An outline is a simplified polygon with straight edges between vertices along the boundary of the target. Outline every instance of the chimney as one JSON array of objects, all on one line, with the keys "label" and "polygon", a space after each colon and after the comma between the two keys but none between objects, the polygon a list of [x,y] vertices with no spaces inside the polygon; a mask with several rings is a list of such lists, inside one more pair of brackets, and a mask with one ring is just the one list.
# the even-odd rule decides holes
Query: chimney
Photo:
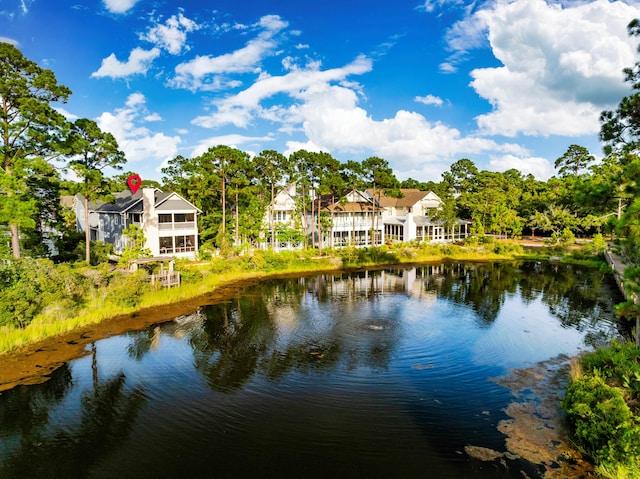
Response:
[{"label": "chimney", "polygon": [[145,247],[150,249],[153,256],[159,256],[159,245],[158,218],[155,209],[155,188],[142,188],[143,211],[142,216],[142,226],[146,242]]}]

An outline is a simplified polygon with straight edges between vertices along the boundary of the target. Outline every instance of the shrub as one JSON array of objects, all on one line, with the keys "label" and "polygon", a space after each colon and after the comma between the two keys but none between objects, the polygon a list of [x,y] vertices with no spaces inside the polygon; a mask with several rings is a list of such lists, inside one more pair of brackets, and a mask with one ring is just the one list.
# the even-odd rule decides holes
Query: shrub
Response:
[{"label": "shrub", "polygon": [[563,404],[567,414],[573,437],[580,450],[589,456],[597,463],[618,463],[623,464],[636,463],[640,455],[640,428],[634,424],[634,417],[626,403],[621,391],[617,388],[608,386],[600,375],[596,374],[589,376],[585,376],[573,381],[569,386]]},{"label": "shrub", "polygon": [[107,298],[111,300],[117,305],[125,307],[134,307],[140,302],[142,295],[148,292],[152,289],[148,279],[148,275],[143,271],[136,271],[138,272],[126,274],[121,272],[115,272],[111,278],[107,290]]}]

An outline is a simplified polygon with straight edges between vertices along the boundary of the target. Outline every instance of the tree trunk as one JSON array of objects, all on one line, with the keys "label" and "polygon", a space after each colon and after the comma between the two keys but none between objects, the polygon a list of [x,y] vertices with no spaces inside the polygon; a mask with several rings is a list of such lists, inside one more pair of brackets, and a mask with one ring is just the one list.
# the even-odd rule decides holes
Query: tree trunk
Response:
[{"label": "tree trunk", "polygon": [[221,186],[221,192],[222,214],[222,231],[224,237],[226,230],[226,185],[225,181],[224,174],[222,175]]},{"label": "tree trunk", "polygon": [[21,256],[21,251],[19,237],[19,229],[17,224],[11,224],[10,226],[11,246],[14,258],[19,260]]},{"label": "tree trunk", "polygon": [[235,246],[239,246],[240,242],[239,235],[239,208],[238,203],[239,199],[238,198],[239,195],[236,191],[235,198]]},{"label": "tree trunk", "polygon": [[271,193],[270,216],[270,220],[271,240],[271,246],[275,251],[275,239],[274,216],[274,184],[272,181],[271,186]]},{"label": "tree trunk", "polygon": [[87,263],[90,264],[90,240],[91,234],[90,236],[89,213],[89,203],[88,198],[85,194],[84,201],[84,205],[85,235],[85,258]]}]

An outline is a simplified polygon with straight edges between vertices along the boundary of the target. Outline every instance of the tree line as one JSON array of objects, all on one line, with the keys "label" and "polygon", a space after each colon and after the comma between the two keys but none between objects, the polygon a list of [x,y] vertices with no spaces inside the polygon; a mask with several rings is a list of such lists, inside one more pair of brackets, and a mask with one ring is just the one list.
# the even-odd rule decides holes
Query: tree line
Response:
[{"label": "tree line", "polygon": [[[625,252],[636,262],[640,259],[636,246],[640,232],[637,176],[640,165],[638,156],[639,104],[640,66],[625,69],[626,80],[633,84],[633,94],[623,99],[616,111],[603,111],[601,137],[606,155],[599,161],[584,147],[572,144],[555,162],[557,174],[545,182],[515,169],[499,172],[481,170],[466,157],[453,163],[438,181],[398,180],[387,160],[377,157],[341,162],[328,153],[299,150],[288,156],[268,149],[253,157],[241,150],[223,145],[213,146],[200,155],[189,158],[177,155],[162,170],[162,182],[145,181],[143,186],[156,186],[177,192],[204,212],[199,219],[201,245],[222,248],[266,241],[272,245],[287,238],[307,238],[302,219],[292,227],[276,226],[271,206],[280,187],[295,181],[300,219],[311,213],[319,232],[328,227],[326,213],[320,214],[320,196],[342,202],[345,192],[354,189],[370,189],[374,195],[401,196],[403,187],[435,192],[444,202],[436,218],[449,225],[461,218],[473,221],[473,233],[512,236],[543,234],[557,240],[598,233],[615,233],[624,238]],[[58,83],[53,72],[38,66],[10,44],[0,42],[0,126],[2,130],[0,161],[0,234],[9,238],[1,244],[2,257],[47,256],[44,239],[54,230],[61,259],[92,259],[88,230],[83,241],[74,231],[75,217],[60,205],[60,195],[82,193],[86,203],[100,199],[109,201],[114,193],[124,189],[129,172],[108,177],[106,173],[121,170],[127,161],[112,134],[102,131],[94,121],[84,118],[70,122],[52,106],[65,102],[71,94],[70,89]],[[78,181],[64,180],[62,172],[72,170]],[[638,36],[638,25],[632,22],[629,34]],[[268,217],[266,228],[261,219]]]}]

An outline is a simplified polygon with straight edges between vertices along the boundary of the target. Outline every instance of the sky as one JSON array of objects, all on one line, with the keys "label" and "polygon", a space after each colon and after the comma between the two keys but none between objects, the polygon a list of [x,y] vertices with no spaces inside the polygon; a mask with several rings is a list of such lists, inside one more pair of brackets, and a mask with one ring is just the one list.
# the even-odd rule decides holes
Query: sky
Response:
[{"label": "sky", "polygon": [[128,160],[124,170],[136,172],[144,179],[162,180],[161,168],[179,154],[190,159],[221,143],[254,155],[269,149],[288,155],[300,149],[328,152],[343,162],[377,156],[386,160],[400,180],[438,181],[456,160],[470,158],[480,170],[501,171],[514,168],[543,180],[555,174],[554,163],[574,143],[585,147],[599,159],[603,150],[598,138],[600,112],[614,109],[630,89],[621,71],[638,61],[638,39],[629,37],[626,28],[631,19],[640,18],[640,0],[596,1],[504,0],[341,0],[305,1],[281,0],[0,0],[0,40],[17,46],[27,58],[54,72],[59,83],[73,90],[68,102],[55,106],[70,119],[89,118],[114,135]]}]

